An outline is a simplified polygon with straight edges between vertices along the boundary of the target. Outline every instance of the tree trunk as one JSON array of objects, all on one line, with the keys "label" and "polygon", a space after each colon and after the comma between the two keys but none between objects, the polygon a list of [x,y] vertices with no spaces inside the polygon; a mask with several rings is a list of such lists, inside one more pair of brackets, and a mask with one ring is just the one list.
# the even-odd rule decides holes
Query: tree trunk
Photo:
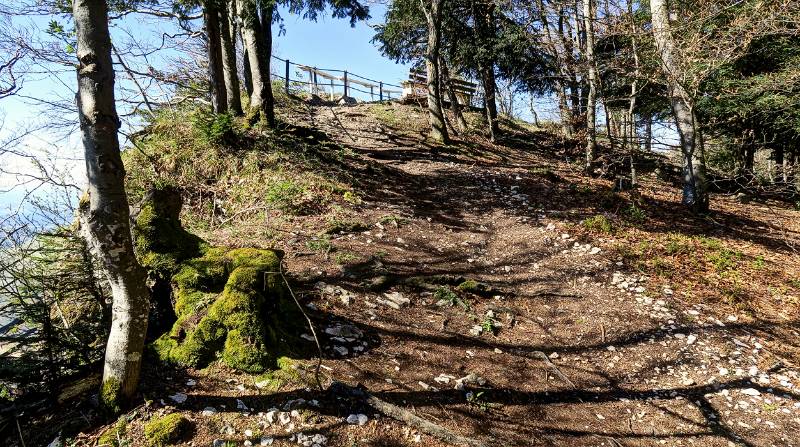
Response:
[{"label": "tree trunk", "polygon": [[[484,110],[489,128],[490,141],[495,142],[499,134],[499,128],[496,92],[497,90],[495,72],[495,57],[490,54],[479,59],[477,63],[482,86],[484,91],[484,97],[485,105]],[[490,2],[484,3],[473,0],[472,5],[478,43],[484,45],[494,38],[496,31],[495,16],[494,12],[495,4]]]},{"label": "tree trunk", "polygon": [[[236,0],[244,46],[250,71],[252,90],[249,107],[254,119],[261,117],[266,119],[270,127],[275,127],[274,104],[270,81],[269,60],[271,52],[271,26],[272,8],[267,7],[263,14],[270,17],[261,17],[255,0]],[[268,38],[262,27],[262,18],[269,18],[270,32]]]},{"label": "tree trunk", "polygon": [[442,58],[440,58],[440,67],[443,80],[441,81],[445,84],[450,104],[450,109],[455,119],[458,131],[462,132],[467,129],[467,124],[463,115],[461,108],[450,74],[447,62]]},{"label": "tree trunk", "polygon": [[583,0],[583,14],[585,37],[585,48],[586,62],[588,66],[588,89],[586,115],[586,125],[587,133],[586,137],[585,170],[589,172],[595,157],[596,147],[596,94],[597,74],[596,63],[594,55],[594,11],[593,0]]},{"label": "tree trunk", "polygon": [[130,227],[129,205],[124,185],[125,172],[121,159],[117,132],[121,124],[115,108],[114,85],[114,73],[111,56],[111,44],[108,26],[108,9],[105,0],[72,0],[76,32],[78,65],[78,85],[77,102],[87,171],[88,187],[87,197],[81,200],[81,227],[93,250],[100,260],[110,283],[113,298],[111,327],[105,355],[102,390],[100,396],[101,404],[111,411],[117,411],[134,396],[138,384],[148,319],[149,299],[145,272],[135,258]]},{"label": "tree trunk", "polygon": [[698,144],[697,122],[692,101],[687,92],[678,80],[680,65],[671,32],[669,21],[669,12],[667,7],[666,0],[651,0],[652,23],[654,39],[660,56],[666,77],[672,110],[678,130],[683,158],[683,169],[684,181],[682,202],[694,213],[703,213],[709,210],[709,199],[706,184],[704,155],[702,151],[702,146]]},{"label": "tree trunk", "polygon": [[429,114],[429,120],[431,127],[431,138],[444,144],[449,143],[449,139],[441,102],[439,80],[439,69],[438,64],[441,39],[442,5],[442,0],[421,0],[427,24],[427,46],[425,55],[427,76],[427,102]]},{"label": "tree trunk", "polygon": [[226,111],[228,106],[223,63],[222,43],[220,23],[220,12],[215,0],[205,0],[203,10],[204,23],[206,27],[208,63],[208,68],[212,108],[214,113],[222,113]]},{"label": "tree trunk", "polygon": [[652,115],[648,114],[645,117],[644,144],[644,148],[646,152],[652,152],[652,125],[653,119]]},{"label": "tree trunk", "polygon": [[231,16],[229,13],[230,6],[228,2],[221,2],[222,6],[219,11],[219,20],[220,26],[222,59],[227,102],[227,109],[234,115],[239,116],[243,114],[241,100],[240,86],[236,60],[236,39],[235,24],[231,24]]}]

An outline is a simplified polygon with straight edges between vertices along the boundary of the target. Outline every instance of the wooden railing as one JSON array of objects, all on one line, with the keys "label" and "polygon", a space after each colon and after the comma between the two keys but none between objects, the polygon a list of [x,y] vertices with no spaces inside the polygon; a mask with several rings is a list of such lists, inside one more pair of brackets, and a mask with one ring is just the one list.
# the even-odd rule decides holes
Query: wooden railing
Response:
[{"label": "wooden railing", "polygon": [[[334,102],[338,98],[354,98],[369,102],[390,100],[400,98],[402,91],[402,86],[372,79],[345,70],[335,69],[324,69],[304,64],[298,64],[276,56],[271,57],[283,64],[283,76],[272,74],[279,79],[283,80],[287,94],[295,90],[303,90],[320,97],[325,97]],[[295,73],[291,71],[295,66]]]}]

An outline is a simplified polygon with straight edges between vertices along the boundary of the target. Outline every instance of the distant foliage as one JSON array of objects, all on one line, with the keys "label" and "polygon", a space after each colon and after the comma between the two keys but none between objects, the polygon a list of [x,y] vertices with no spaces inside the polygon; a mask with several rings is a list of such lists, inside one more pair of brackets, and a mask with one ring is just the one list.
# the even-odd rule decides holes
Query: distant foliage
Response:
[{"label": "distant foliage", "polygon": [[0,308],[0,315],[12,320],[11,326],[0,338],[5,351],[0,357],[0,387],[7,395],[23,396],[57,389],[60,384],[93,368],[102,357],[104,344],[110,322],[110,308],[100,280],[96,275],[96,268],[83,239],[71,229],[61,229],[53,233],[38,235],[23,245],[6,249],[0,257],[0,294],[5,300]]}]

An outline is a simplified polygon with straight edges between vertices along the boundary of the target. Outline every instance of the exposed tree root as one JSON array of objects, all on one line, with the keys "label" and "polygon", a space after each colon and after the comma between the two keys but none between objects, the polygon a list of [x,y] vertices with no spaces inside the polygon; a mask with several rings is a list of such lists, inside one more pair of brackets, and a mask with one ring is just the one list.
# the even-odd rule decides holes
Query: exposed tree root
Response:
[{"label": "exposed tree root", "polygon": [[551,373],[570,386],[571,388],[576,389],[576,385],[565,375],[561,372],[559,368],[554,364],[551,361],[547,355],[541,351],[533,351],[533,356],[543,361],[551,372]]},{"label": "exposed tree root", "polygon": [[332,395],[356,400],[372,408],[382,414],[402,422],[424,433],[437,438],[449,444],[471,447],[487,447],[487,444],[475,439],[462,436],[454,433],[446,428],[418,416],[400,407],[377,398],[361,386],[354,387],[340,382],[335,382],[328,388]]}]

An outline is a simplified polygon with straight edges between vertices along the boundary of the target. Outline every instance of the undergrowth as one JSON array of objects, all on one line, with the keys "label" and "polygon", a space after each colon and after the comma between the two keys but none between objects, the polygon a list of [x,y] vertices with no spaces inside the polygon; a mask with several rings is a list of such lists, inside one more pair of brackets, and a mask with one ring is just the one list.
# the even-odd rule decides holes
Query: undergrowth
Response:
[{"label": "undergrowth", "polygon": [[320,135],[311,135],[313,131],[281,124],[278,131],[265,130],[260,123],[250,127],[245,119],[225,114],[216,116],[193,105],[158,111],[147,127],[133,138],[134,145],[123,153],[127,173],[127,188],[133,203],[137,203],[150,188],[172,186],[183,192],[185,207],[184,219],[189,227],[202,228],[210,224],[231,223],[235,220],[274,214],[299,215],[326,212],[332,205],[353,203],[359,195],[352,190],[353,178],[345,164],[346,152]]}]

